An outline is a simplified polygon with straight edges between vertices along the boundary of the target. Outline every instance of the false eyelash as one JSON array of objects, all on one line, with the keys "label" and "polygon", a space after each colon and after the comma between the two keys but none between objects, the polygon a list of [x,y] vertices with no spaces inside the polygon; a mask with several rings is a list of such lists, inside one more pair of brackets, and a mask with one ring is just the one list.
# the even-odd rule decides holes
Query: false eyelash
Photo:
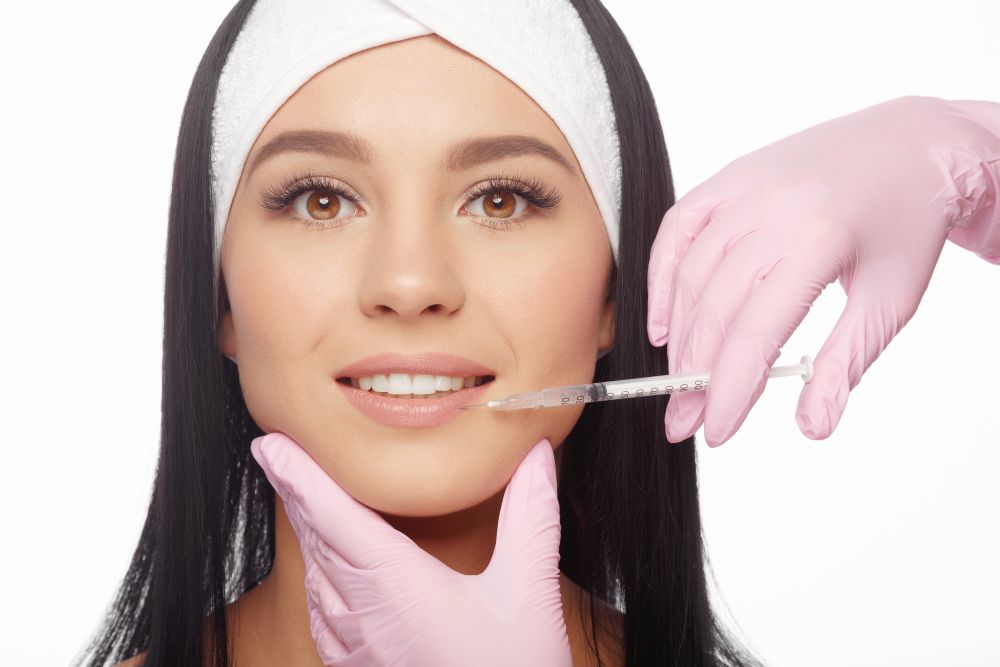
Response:
[{"label": "false eyelash", "polygon": [[[315,190],[325,190],[339,195],[356,203],[361,196],[339,183],[311,174],[294,175],[283,184],[276,187],[270,187],[261,194],[261,205],[271,210],[281,210],[288,206],[301,194]],[[306,221],[322,224],[322,221]]]},{"label": "false eyelash", "polygon": [[[517,194],[538,208],[546,209],[556,207],[562,198],[557,189],[553,188],[548,188],[537,179],[533,178],[524,179],[515,175],[501,175],[488,178],[486,182],[466,193],[465,197],[467,202],[497,190],[508,190]],[[521,226],[529,215],[527,210],[515,218],[494,218],[475,216],[481,220],[485,221],[485,225],[492,229],[501,228],[505,230],[515,224]]]},{"label": "false eyelash", "polygon": [[[280,186],[267,188],[261,195],[261,205],[271,210],[281,210],[287,207],[301,194],[315,190],[325,190],[343,197],[356,204],[360,198],[358,194],[339,183],[311,174],[307,173],[293,176]],[[465,194],[466,203],[495,190],[508,190],[517,194],[538,208],[546,209],[556,207],[562,199],[558,189],[547,187],[536,178],[522,178],[515,175],[498,175],[490,178],[484,183]],[[490,218],[474,216],[485,221],[486,227],[507,229],[513,224],[523,224],[528,214],[526,210],[516,218]],[[302,219],[304,223],[324,227],[338,226],[336,224],[317,220]]]},{"label": "false eyelash", "polygon": [[495,190],[509,190],[518,194],[539,208],[551,208],[557,206],[561,199],[559,192],[554,188],[547,188],[538,180],[533,178],[525,179],[515,176],[508,176],[502,175],[489,178],[487,181],[466,194],[467,200],[471,200]]}]

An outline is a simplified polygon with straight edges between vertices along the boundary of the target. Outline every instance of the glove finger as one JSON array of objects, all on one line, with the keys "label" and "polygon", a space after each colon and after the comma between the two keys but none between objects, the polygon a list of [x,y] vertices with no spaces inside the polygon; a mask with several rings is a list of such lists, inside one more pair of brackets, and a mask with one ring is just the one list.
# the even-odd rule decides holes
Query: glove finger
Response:
[{"label": "glove finger", "polygon": [[647,335],[652,345],[659,347],[668,341],[673,296],[675,271],[681,259],[700,232],[708,223],[715,205],[712,200],[699,200],[696,196],[700,185],[675,203],[664,215],[653,243],[648,265],[647,282]]},{"label": "glove finger", "polygon": [[[669,329],[672,333],[673,342],[668,346],[668,372],[672,374],[694,372],[708,369],[700,366],[692,366],[692,361],[689,336],[691,322],[702,301],[705,287],[709,284],[733,247],[737,247],[743,239],[754,236],[760,228],[754,227],[747,231],[735,232],[741,224],[727,224],[721,213],[723,209],[720,205],[714,209],[710,223],[704,227],[681,260],[675,274]],[[665,416],[665,427],[669,442],[681,442],[697,429],[705,403],[704,391],[683,391],[673,393],[668,401]]]},{"label": "glove finger", "polygon": [[337,609],[345,606],[343,600],[323,571],[315,555],[316,544],[319,540],[310,526],[303,521],[294,502],[283,503],[284,510],[296,534],[305,570],[304,583],[310,620],[310,632],[316,645],[319,656],[325,665],[337,664],[347,654],[348,649],[331,625],[331,619],[337,614]]},{"label": "glove finger", "polygon": [[296,534],[305,569],[305,583],[310,609],[316,609],[326,617],[332,617],[347,607],[344,599],[333,584],[324,567],[324,560],[316,556],[324,542],[315,532],[310,525],[303,520],[299,511],[294,502],[282,503],[287,516]]},{"label": "glove finger", "polygon": [[[538,576],[539,570],[543,571],[545,576],[554,576],[558,583],[558,564],[561,529],[554,455],[551,444],[547,438],[541,438],[525,456],[514,473],[505,491],[500,510],[494,554],[486,571],[495,574],[501,571],[502,577]],[[508,568],[518,563],[524,564],[524,570],[512,573]]]},{"label": "glove finger", "polygon": [[[679,279],[675,284],[671,305],[670,329],[673,333],[671,342],[667,344],[668,373],[674,375],[692,370],[685,363],[690,360],[683,358],[685,337],[684,326],[697,306],[695,292]],[[676,443],[684,439],[678,437],[675,423],[677,414],[681,412],[697,411],[700,407],[698,392],[676,391],[670,395],[665,414],[665,424],[669,440]]]},{"label": "glove finger", "polygon": [[308,549],[303,549],[303,553],[306,570],[305,583],[310,614],[310,630],[316,644],[320,657],[325,665],[337,664],[348,654],[349,648],[341,638],[336,621],[346,608],[344,601]]},{"label": "glove finger", "polygon": [[[669,395],[664,416],[665,424],[665,432],[670,443],[679,443],[687,439],[698,428],[705,403],[705,391],[700,390],[694,391],[684,389],[675,391]],[[683,350],[680,354],[680,360],[675,367],[670,368],[670,374],[684,373],[696,370],[692,364],[692,354],[693,350],[690,344],[690,332],[685,332],[684,342],[676,346]]]},{"label": "glove finger", "polygon": [[730,438],[741,425],[763,391],[770,370],[779,355],[781,348],[801,322],[820,293],[836,276],[838,263],[835,254],[824,254],[825,264],[814,259],[804,260],[794,257],[782,258],[753,292],[736,318],[722,345],[713,369],[705,407],[705,438],[710,447],[718,446]]},{"label": "glove finger", "polygon": [[909,295],[895,301],[869,296],[878,293],[879,285],[865,275],[858,275],[852,285],[845,308],[833,330],[813,362],[813,378],[801,391],[796,412],[796,420],[802,433],[812,439],[825,439],[833,432],[841,418],[850,392],[860,381],[863,375],[891,341],[912,317],[916,307]]},{"label": "glove finger", "polygon": [[[307,566],[306,582],[309,598],[311,630],[324,663],[347,666],[386,665],[404,662],[409,646],[419,638],[415,637],[404,643],[399,642],[398,610],[412,602],[402,602],[399,598],[405,590],[406,581],[399,586],[370,585],[362,578],[353,579],[351,586],[357,588],[350,607],[327,574],[330,570],[330,562],[320,558],[311,558],[313,552],[309,552],[312,566]],[[440,580],[435,579],[422,582],[428,585],[440,585]],[[336,570],[338,575],[351,570],[349,564],[346,569]],[[334,553],[334,559],[340,560],[340,556]]]},{"label": "glove finger", "polygon": [[[729,223],[717,208],[712,222],[692,245],[678,270],[676,293],[685,295],[680,302],[693,304],[688,312],[675,308],[671,322],[671,330],[681,335],[674,338],[673,351],[676,362],[670,365],[670,373],[687,373],[711,370],[727,329],[752,291],[759,282],[761,258],[773,257],[777,246],[760,227],[739,222]],[[674,393],[668,402],[665,416],[668,439],[672,442],[681,442],[689,437],[701,426],[707,397],[705,390]],[[770,262],[773,267],[780,257]],[[732,229],[744,231],[733,234]]]},{"label": "glove finger", "polygon": [[424,553],[409,537],[392,527],[377,513],[352,497],[334,480],[293,440],[283,433],[275,432],[254,439],[251,445],[252,454],[261,466],[270,482],[287,506],[292,505],[298,510],[301,520],[314,530],[321,544],[343,556],[345,562],[357,569],[374,571],[385,564],[383,555],[389,550],[404,553],[414,550]]}]

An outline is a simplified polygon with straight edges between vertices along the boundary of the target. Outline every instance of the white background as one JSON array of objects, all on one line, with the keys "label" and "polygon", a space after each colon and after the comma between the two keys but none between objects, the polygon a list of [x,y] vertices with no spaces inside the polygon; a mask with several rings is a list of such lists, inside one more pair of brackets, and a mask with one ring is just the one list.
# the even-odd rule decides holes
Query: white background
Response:
[{"label": "white background", "polygon": [[[4,87],[0,272],[4,439],[0,563],[0,663],[66,665],[97,624],[128,564],[146,512],[158,449],[164,248],[169,191],[180,114],[195,69],[230,0],[143,2],[19,3],[5,8],[0,34]],[[1000,363],[1000,268],[948,243],[916,315],[854,389],[838,429],[825,441],[811,441],[799,433],[793,415],[801,383],[793,379],[773,380],[737,435],[712,451],[698,434],[706,535],[723,595],[748,642],[769,665],[1000,665],[1000,568],[998,416]],[[650,78],[662,118],[679,197],[742,154],[817,123],[893,97],[910,94],[1000,101],[1000,3],[989,0],[791,2],[778,0],[655,2],[607,0]],[[779,365],[818,352],[846,302],[836,283],[827,289],[785,347]]]}]

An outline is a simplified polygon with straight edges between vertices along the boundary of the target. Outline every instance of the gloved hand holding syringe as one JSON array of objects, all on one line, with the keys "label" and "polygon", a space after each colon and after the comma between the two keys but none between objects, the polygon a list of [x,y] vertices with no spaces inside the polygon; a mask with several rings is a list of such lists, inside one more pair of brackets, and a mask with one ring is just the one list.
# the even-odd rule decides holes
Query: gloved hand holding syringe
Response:
[{"label": "gloved hand holding syringe", "polygon": [[[491,400],[484,404],[465,405],[461,408],[484,407],[500,410],[512,410],[545,407],[559,407],[592,402],[665,395],[682,392],[707,390],[709,386],[710,372],[699,372],[574,385],[550,388],[532,392],[513,394],[503,398]],[[800,375],[807,384],[812,378],[813,366],[811,357],[807,355],[802,357],[799,364],[772,367],[768,373],[768,378]]]}]

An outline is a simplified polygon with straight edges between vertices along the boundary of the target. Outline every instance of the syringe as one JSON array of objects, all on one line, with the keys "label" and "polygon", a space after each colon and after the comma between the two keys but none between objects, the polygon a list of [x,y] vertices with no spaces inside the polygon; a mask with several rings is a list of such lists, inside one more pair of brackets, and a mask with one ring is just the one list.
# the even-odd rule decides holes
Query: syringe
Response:
[{"label": "syringe", "polygon": [[[691,391],[703,391],[708,389],[710,376],[708,372],[659,376],[548,388],[539,391],[515,394],[502,398],[491,400],[486,403],[461,406],[466,408],[483,406],[499,410],[513,410],[544,407],[559,407],[592,402],[665,395]],[[812,379],[813,369],[812,358],[807,355],[802,357],[799,364],[774,367],[769,370],[768,377],[801,376],[806,384]]]}]

